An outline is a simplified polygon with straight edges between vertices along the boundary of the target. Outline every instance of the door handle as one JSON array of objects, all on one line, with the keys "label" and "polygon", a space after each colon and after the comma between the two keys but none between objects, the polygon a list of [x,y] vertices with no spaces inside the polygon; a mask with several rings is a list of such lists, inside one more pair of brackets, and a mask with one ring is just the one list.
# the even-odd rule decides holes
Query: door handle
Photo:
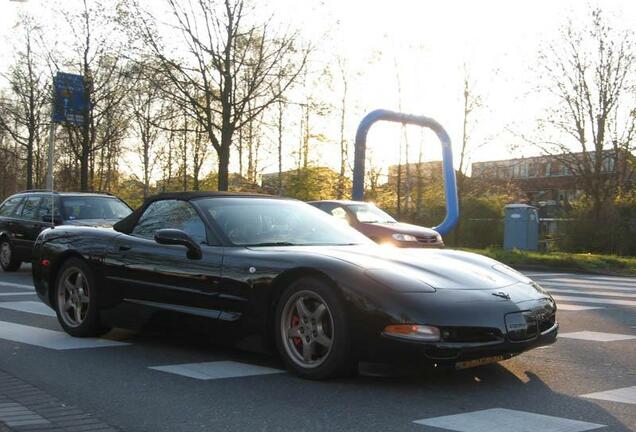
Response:
[{"label": "door handle", "polygon": [[119,246],[119,251],[128,251],[132,249],[130,246],[122,245]]}]

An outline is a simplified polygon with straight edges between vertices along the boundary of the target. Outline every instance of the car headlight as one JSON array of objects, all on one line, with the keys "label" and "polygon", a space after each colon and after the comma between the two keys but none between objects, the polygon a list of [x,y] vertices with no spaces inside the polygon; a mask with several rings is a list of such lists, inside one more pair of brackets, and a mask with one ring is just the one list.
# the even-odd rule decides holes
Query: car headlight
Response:
[{"label": "car headlight", "polygon": [[402,339],[417,341],[440,341],[440,331],[437,327],[425,325],[405,324],[399,324],[397,325],[389,325],[385,327],[383,333],[384,335]]},{"label": "car headlight", "polygon": [[410,242],[416,242],[417,238],[415,236],[408,234],[396,233],[392,235],[392,238],[397,241]]}]

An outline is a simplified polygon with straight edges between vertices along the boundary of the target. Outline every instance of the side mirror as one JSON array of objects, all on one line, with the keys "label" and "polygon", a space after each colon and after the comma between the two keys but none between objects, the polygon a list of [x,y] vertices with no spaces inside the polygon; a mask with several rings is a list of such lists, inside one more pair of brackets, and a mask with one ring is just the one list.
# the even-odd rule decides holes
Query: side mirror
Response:
[{"label": "side mirror", "polygon": [[187,257],[190,259],[202,259],[202,252],[201,248],[189,235],[182,231],[177,229],[161,229],[155,232],[155,240],[158,244],[171,245],[181,245],[187,247]]},{"label": "side mirror", "polygon": [[62,224],[62,220],[60,216],[58,215],[56,215],[54,219],[51,214],[46,214],[41,217],[41,219],[42,221],[48,223],[52,223],[56,225]]}]

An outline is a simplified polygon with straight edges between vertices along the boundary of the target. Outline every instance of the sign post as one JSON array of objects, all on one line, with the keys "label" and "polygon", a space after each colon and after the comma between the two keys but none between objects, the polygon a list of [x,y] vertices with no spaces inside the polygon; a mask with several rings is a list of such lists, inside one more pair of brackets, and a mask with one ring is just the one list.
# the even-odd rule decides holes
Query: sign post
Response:
[{"label": "sign post", "polygon": [[85,92],[84,76],[73,74],[58,72],[53,80],[54,95],[53,100],[53,107],[51,117],[51,126],[49,136],[47,185],[47,189],[53,191],[54,186],[53,177],[54,148],[55,130],[57,123],[69,123],[75,125],[83,125],[85,113],[88,106],[88,101]]},{"label": "sign post", "polygon": [[[53,80],[53,106],[51,116],[51,125],[49,133],[48,151],[47,180],[47,189],[53,193],[54,189],[54,161],[55,139],[55,130],[58,123],[64,123],[79,126],[83,125],[85,120],[85,114],[89,105],[85,89],[84,77],[80,75],[72,74],[61,72],[57,72]],[[52,206],[51,210],[52,218],[52,225],[54,225],[54,219],[55,211],[54,207],[55,201],[52,196]]]}]

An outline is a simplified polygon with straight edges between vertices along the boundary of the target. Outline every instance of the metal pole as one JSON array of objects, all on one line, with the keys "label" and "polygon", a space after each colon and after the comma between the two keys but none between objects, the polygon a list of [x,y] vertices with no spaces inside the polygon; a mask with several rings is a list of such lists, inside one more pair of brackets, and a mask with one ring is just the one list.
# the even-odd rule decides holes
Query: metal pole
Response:
[{"label": "metal pole", "polygon": [[48,152],[47,180],[47,184],[46,188],[52,192],[54,187],[54,176],[53,172],[54,158],[54,146],[56,123],[52,122],[49,133]]}]

